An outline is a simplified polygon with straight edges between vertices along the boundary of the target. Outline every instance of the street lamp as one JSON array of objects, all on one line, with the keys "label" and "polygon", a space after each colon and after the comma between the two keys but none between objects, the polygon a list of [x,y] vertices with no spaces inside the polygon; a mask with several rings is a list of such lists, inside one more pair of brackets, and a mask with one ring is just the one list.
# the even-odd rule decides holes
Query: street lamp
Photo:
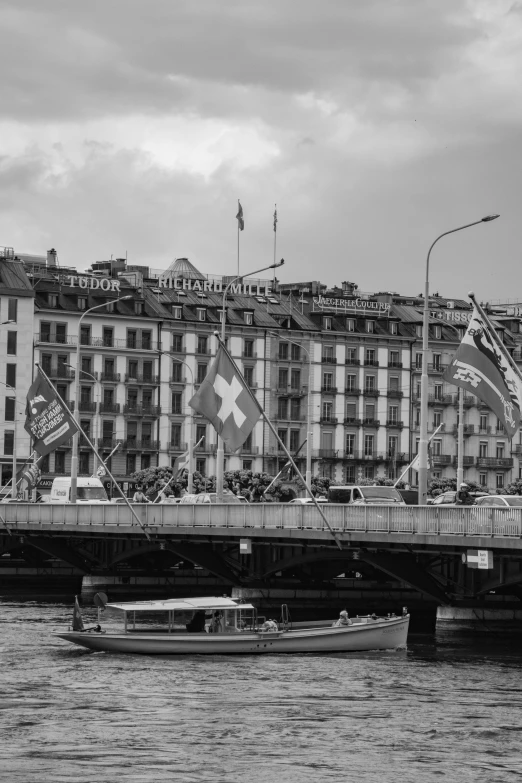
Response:
[{"label": "street lamp", "polygon": [[[194,416],[191,408],[190,418],[188,442],[189,464],[187,480],[187,493],[192,495],[193,491],[194,457]],[[172,361],[185,366],[190,371],[192,385],[194,388],[194,377],[192,369],[185,361],[172,356],[171,352],[163,351],[162,353],[169,355]]]},{"label": "street lamp", "polygon": [[[311,420],[311,400],[312,378],[312,361],[311,352],[302,345],[301,344],[291,340],[285,340],[289,343],[299,346],[308,356],[309,371],[308,382],[307,405],[307,412],[306,427],[307,431],[306,454],[306,468],[305,481],[307,486],[311,491],[311,455],[312,443]],[[270,331],[269,334],[275,337],[280,337],[280,335]]]},{"label": "street lamp", "polygon": [[[234,277],[227,285],[223,292],[221,317],[222,315],[221,338],[222,342],[225,343],[226,315],[226,299],[228,291],[233,284],[238,280],[272,269],[282,266],[284,263],[284,259],[263,268]],[[216,469],[216,491],[218,500],[223,500],[224,464],[224,446],[223,441],[219,435],[217,440]]]},{"label": "street lamp", "polygon": [[73,436],[71,466],[71,502],[76,503],[77,497],[78,454],[79,450],[79,431],[80,417],[79,404],[80,382],[80,371],[81,323],[84,317],[94,310],[105,307],[109,304],[114,304],[120,301],[128,300],[133,298],[130,294],[92,307],[85,311],[81,316],[78,323],[78,329],[76,355],[75,390],[75,405],[74,418],[78,428]]},{"label": "street lamp", "polygon": [[426,505],[427,499],[428,453],[428,349],[429,311],[429,262],[431,252],[434,246],[442,237],[481,223],[489,222],[499,217],[499,214],[493,214],[474,222],[443,233],[437,237],[431,245],[427,254],[422,333],[423,340],[422,349],[422,364],[421,385],[419,459],[418,488],[418,505]]}]

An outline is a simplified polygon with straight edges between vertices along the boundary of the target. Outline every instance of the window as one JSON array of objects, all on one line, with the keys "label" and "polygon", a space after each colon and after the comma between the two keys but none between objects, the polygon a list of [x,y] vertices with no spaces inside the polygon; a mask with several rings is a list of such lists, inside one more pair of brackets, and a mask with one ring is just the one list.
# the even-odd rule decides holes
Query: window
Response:
[{"label": "window", "polygon": [[290,404],[290,418],[295,421],[296,420],[300,420],[301,416],[301,399],[291,399]]},{"label": "window", "polygon": [[443,385],[441,384],[435,384],[434,387],[434,399],[438,400],[442,400],[443,398]]},{"label": "window", "polygon": [[202,322],[206,321],[206,309],[204,308],[197,308],[197,317],[198,321]]},{"label": "window", "polygon": [[143,315],[144,309],[144,302],[142,301],[135,301],[134,305],[135,305],[134,309],[135,315]]},{"label": "window", "polygon": [[242,448],[243,451],[247,452],[251,452],[252,450],[252,432],[251,432],[244,442]]},{"label": "window", "polygon": [[280,398],[278,401],[278,406],[277,419],[286,419],[288,415],[288,398]]},{"label": "window", "polygon": [[323,346],[322,351],[322,358],[323,362],[328,362],[333,363],[334,359],[334,347],[332,346]]},{"label": "window", "polygon": [[391,322],[390,323],[390,334],[393,335],[398,335],[398,323],[393,321]]},{"label": "window", "polygon": [[244,321],[246,325],[253,325],[253,313],[251,312],[245,312],[244,315]]},{"label": "window", "polygon": [[[137,440],[137,422],[133,421],[127,422],[127,437],[128,445],[135,447]],[[112,439],[112,427],[109,434]],[[106,433],[104,429],[104,439],[105,441]],[[109,422],[104,422],[104,426],[107,423],[109,425]],[[112,421],[110,423],[112,426]],[[109,432],[109,430],[106,431]]]},{"label": "window", "polygon": [[422,325],[416,325],[415,327],[415,331],[416,335],[418,338],[422,338],[423,334],[423,329]]},{"label": "window", "polygon": [[364,470],[364,477],[367,479],[373,479],[375,476],[375,469],[373,465],[365,465]]},{"label": "window", "polygon": [[18,300],[9,298],[8,301],[8,315],[7,320],[12,321],[10,322],[17,323],[17,310]]},{"label": "window", "polygon": [[332,328],[332,317],[328,316],[324,316],[323,319],[323,328],[326,330],[331,330]]},{"label": "window", "polygon": [[502,432],[504,431],[504,427],[502,421],[501,423],[500,419],[497,419],[496,430],[498,432]]},{"label": "window", "polygon": [[51,324],[47,322],[42,322],[40,325],[40,342],[51,342]]},{"label": "window", "polygon": [[58,303],[58,298],[57,294],[52,293],[48,293],[47,297],[48,305],[48,306],[52,308],[56,308]]},{"label": "window", "polygon": [[388,436],[388,457],[395,457],[398,453],[399,444],[399,440],[398,436],[393,435]]},{"label": "window", "polygon": [[245,339],[243,353],[244,357],[249,358],[253,358],[254,356],[254,341]]},{"label": "window", "polygon": [[502,473],[497,473],[496,476],[496,488],[501,490],[504,486],[504,474]]},{"label": "window", "polygon": [[300,361],[301,359],[301,348],[300,346],[293,343],[291,344],[290,345],[291,353],[291,357],[292,361]]},{"label": "window", "polygon": [[144,470],[150,468],[151,464],[151,455],[149,454],[142,454],[141,457],[141,469]]},{"label": "window", "polygon": [[182,413],[182,396],[181,392],[173,392],[171,396],[171,409],[172,414],[178,415]]},{"label": "window", "polygon": [[81,474],[90,474],[90,469],[89,465],[90,461],[90,456],[89,452],[81,451],[79,455],[78,472]]},{"label": "window", "polygon": [[349,365],[354,365],[358,364],[357,352],[357,348],[347,348],[346,351],[346,364]]},{"label": "window", "polygon": [[4,455],[12,455],[14,447],[14,431],[9,430],[5,430],[4,435]]},{"label": "window", "polygon": [[103,347],[112,347],[114,344],[114,331],[112,327],[103,327],[102,335]]},{"label": "window", "polygon": [[373,421],[375,418],[375,404],[371,403],[367,403],[365,406],[365,417],[366,421]]},{"label": "window", "polygon": [[287,430],[285,429],[278,429],[278,437],[282,444],[286,446],[287,442]]},{"label": "window", "polygon": [[392,367],[399,367],[400,365],[400,360],[399,362],[400,356],[399,351],[390,351],[389,356],[389,366]]},{"label": "window", "polygon": [[300,445],[300,431],[292,429],[290,432],[290,439],[289,448],[291,452],[296,452]]},{"label": "window", "polygon": [[103,404],[107,412],[111,411],[114,403],[114,389],[110,388],[103,388]]},{"label": "window", "polygon": [[[92,357],[88,356],[81,356],[81,369],[82,373],[92,374]],[[66,370],[65,366],[67,363],[67,355],[62,357],[58,357],[59,366],[62,365]]]},{"label": "window", "polygon": [[143,361],[143,381],[146,383],[153,383],[153,363],[150,361]]},{"label": "window", "polygon": [[181,445],[181,433],[182,429],[181,424],[173,423],[171,426],[171,447],[180,449]]},{"label": "window", "polygon": [[365,364],[373,366],[376,365],[376,353],[374,349],[366,349],[365,356]]},{"label": "window", "polygon": [[351,433],[347,433],[345,436],[345,454],[353,456],[355,451],[355,434]]},{"label": "window", "polygon": [[422,367],[422,360],[423,354],[419,352],[418,351],[415,355],[415,368],[417,369],[421,369]]},{"label": "window", "polygon": [[497,442],[496,447],[496,458],[499,459],[503,459],[505,455],[505,443],[501,442]]},{"label": "window", "polygon": [[5,397],[5,408],[4,421],[15,421],[15,397]]},{"label": "window", "polygon": [[488,415],[486,414],[481,414],[480,417],[479,430],[482,432],[486,432],[488,427]]},{"label": "window", "polygon": [[91,393],[92,391],[91,386],[81,386],[80,389],[80,401],[83,403],[90,402],[91,400]]},{"label": "window", "polygon": [[291,380],[290,384],[292,390],[297,391],[301,389],[301,371],[296,369],[291,369]]},{"label": "window", "polygon": [[44,372],[48,375],[51,373],[52,361],[52,354],[41,354],[41,365]]},{"label": "window", "polygon": [[67,341],[67,324],[57,323],[55,327],[56,329],[56,343],[65,344]]},{"label": "window", "polygon": [[433,456],[440,456],[442,453],[442,440],[440,439],[434,439],[432,442],[432,452]]},{"label": "window", "polygon": [[439,325],[435,325],[433,328],[434,334],[434,338],[438,340],[440,340],[442,336],[442,327]]},{"label": "window", "polygon": [[333,373],[329,372],[325,372],[324,374],[323,372],[323,391],[331,391],[333,387]]},{"label": "window", "polygon": [[356,420],[357,414],[357,402],[347,402],[345,412],[346,418],[352,421]]},{"label": "window", "polygon": [[333,421],[333,403],[328,401],[322,403],[322,419],[325,421]]},{"label": "window", "polygon": [[57,451],[55,453],[55,473],[60,474],[65,474],[65,452]]},{"label": "window", "polygon": [[375,331],[375,321],[371,320],[366,320],[366,325],[365,323],[366,328],[366,332],[369,333],[373,334]]},{"label": "window", "polygon": [[126,459],[126,475],[130,475],[136,472],[136,454],[128,453]]},{"label": "window", "polygon": [[242,470],[245,471],[251,471],[253,463],[252,460],[246,459],[247,460],[242,460]]},{"label": "window", "polygon": [[347,374],[346,379],[346,391],[353,391],[357,388],[356,384],[357,376],[354,374]]},{"label": "window", "polygon": [[374,450],[375,436],[372,434],[366,434],[364,437],[364,456],[368,457],[369,456],[373,456]]},{"label": "window", "polygon": [[17,332],[12,331],[8,331],[7,336],[7,354],[10,355],[16,356],[17,352]]},{"label": "window", "polygon": [[208,337],[199,335],[197,339],[197,354],[208,354]]},{"label": "window", "polygon": [[200,458],[196,459],[196,470],[200,475],[205,476],[206,474],[206,459],[204,458]]},{"label": "window", "polygon": [[209,366],[205,363],[198,363],[197,366],[197,373],[196,382],[197,384],[201,384],[204,380],[206,376],[207,372],[207,367]]},{"label": "window", "polygon": [[205,424],[197,424],[196,431],[195,444],[198,444],[201,440],[200,448],[204,449],[205,445],[206,445],[207,427]]},{"label": "window", "polygon": [[389,423],[393,424],[397,424],[399,419],[398,415],[399,411],[399,410],[398,406],[394,405],[390,405],[392,406],[389,406],[388,415],[388,419]]},{"label": "window", "polygon": [[348,332],[354,332],[355,330],[355,319],[351,318],[347,318],[346,321],[346,328]]},{"label": "window", "polygon": [[172,314],[174,318],[174,319],[179,320],[182,318],[182,307],[177,305],[173,305],[171,309]]},{"label": "window", "polygon": [[6,386],[13,388],[16,388],[16,374],[17,364],[6,364]]},{"label": "window", "polygon": [[151,408],[152,406],[152,390],[146,389],[144,389],[142,393],[142,402],[143,408]]},{"label": "window", "polygon": [[487,486],[487,473],[483,472],[479,473],[479,484],[482,488]]},{"label": "window", "polygon": [[78,296],[77,299],[77,306],[79,310],[83,310],[87,309],[87,298],[83,296]]},{"label": "window", "polygon": [[366,392],[372,392],[376,390],[376,376],[372,375],[366,375],[364,380],[365,382],[365,387],[364,387]]},{"label": "window", "polygon": [[345,476],[345,480],[347,484],[351,484],[355,483],[355,465],[349,465],[346,467]]},{"label": "window", "polygon": [[183,366],[180,362],[172,361],[172,369],[171,378],[172,382],[182,382],[182,370]]},{"label": "window", "polygon": [[251,388],[254,386],[254,368],[252,367],[244,367],[243,374],[247,385]]},{"label": "window", "polygon": [[286,389],[288,385],[288,368],[279,368],[278,373],[278,387],[281,389]]},{"label": "window", "polygon": [[442,369],[441,368],[441,354],[439,353],[434,353],[432,357],[433,363],[433,369],[438,370]]},{"label": "window", "polygon": [[141,335],[141,349],[148,350],[152,349],[152,332],[149,330],[142,330]]},{"label": "window", "polygon": [[278,356],[280,360],[287,360],[288,358],[288,351],[289,347],[288,343],[279,343],[279,345]]},{"label": "window", "polygon": [[397,376],[390,376],[389,379],[389,391],[393,392],[397,392],[400,391],[399,386],[399,377]]},{"label": "window", "polygon": [[171,350],[174,352],[183,352],[183,334],[172,334]]},{"label": "window", "polygon": [[479,458],[487,458],[488,456],[488,442],[486,441],[481,441],[479,444]]},{"label": "window", "polygon": [[435,410],[433,416],[434,416],[433,420],[433,424],[434,428],[437,428],[442,422],[442,411],[438,410]]},{"label": "window", "polygon": [[41,458],[41,459],[39,464],[41,472],[44,473],[49,473],[49,454],[48,454]]}]

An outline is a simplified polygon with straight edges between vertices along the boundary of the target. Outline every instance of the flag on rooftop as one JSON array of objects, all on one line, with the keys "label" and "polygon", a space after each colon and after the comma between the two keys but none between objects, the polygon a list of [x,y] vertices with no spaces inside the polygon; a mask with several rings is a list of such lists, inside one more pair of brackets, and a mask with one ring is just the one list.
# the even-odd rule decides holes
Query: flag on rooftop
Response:
[{"label": "flag on rooftop", "polygon": [[79,429],[69,410],[62,401],[53,387],[38,367],[37,377],[29,389],[27,396],[25,429],[33,439],[33,448],[39,455],[44,456],[55,450],[68,441]]},{"label": "flag on rooftop", "polygon": [[212,424],[219,435],[232,452],[237,450],[245,441],[253,429],[261,414],[259,406],[253,399],[243,378],[230,358],[224,347],[220,344],[217,355],[199,389],[189,402],[190,406],[198,413],[206,417]]},{"label": "flag on rooftop", "polygon": [[244,229],[244,223],[243,210],[239,200],[238,201],[238,211],[236,217],[238,221],[238,226],[239,230],[243,231]]},{"label": "flag on rooftop", "polygon": [[493,337],[490,324],[474,306],[473,314],[465,334],[457,351],[450,364],[443,374],[443,379],[475,395],[492,409],[504,426],[509,438],[513,437],[520,425],[522,401],[522,384],[521,379],[512,366],[505,350],[500,347],[498,340]]}]

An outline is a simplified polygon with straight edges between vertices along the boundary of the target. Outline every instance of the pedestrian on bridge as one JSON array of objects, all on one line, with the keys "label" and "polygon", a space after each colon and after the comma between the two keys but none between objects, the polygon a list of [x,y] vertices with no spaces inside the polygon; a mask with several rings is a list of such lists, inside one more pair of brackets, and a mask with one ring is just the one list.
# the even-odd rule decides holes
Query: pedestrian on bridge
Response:
[{"label": "pedestrian on bridge", "polygon": [[469,485],[463,482],[460,486],[456,494],[456,504],[461,505],[473,505],[473,499],[469,492]]}]

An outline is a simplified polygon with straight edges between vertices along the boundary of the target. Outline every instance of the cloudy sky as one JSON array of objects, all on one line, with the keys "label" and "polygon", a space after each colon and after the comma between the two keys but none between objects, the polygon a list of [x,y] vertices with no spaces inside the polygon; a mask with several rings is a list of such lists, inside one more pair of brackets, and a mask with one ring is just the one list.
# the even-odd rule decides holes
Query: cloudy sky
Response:
[{"label": "cloudy sky", "polygon": [[522,110],[522,2],[511,0],[164,0],[0,0],[0,142],[0,244],[37,255],[56,246],[61,264],[86,268],[92,261],[128,255],[129,262],[165,269],[175,257],[185,256],[206,273],[234,273],[237,263],[237,198],[241,199],[246,223],[240,238],[240,271],[251,271],[273,261],[273,211],[278,210],[277,256],[286,258],[281,280],[355,281],[363,291],[394,290],[417,295],[423,288],[427,250],[438,234],[498,211],[501,218],[441,239],[432,253],[431,290],[450,296],[464,296],[472,286],[480,299],[519,298]]}]

